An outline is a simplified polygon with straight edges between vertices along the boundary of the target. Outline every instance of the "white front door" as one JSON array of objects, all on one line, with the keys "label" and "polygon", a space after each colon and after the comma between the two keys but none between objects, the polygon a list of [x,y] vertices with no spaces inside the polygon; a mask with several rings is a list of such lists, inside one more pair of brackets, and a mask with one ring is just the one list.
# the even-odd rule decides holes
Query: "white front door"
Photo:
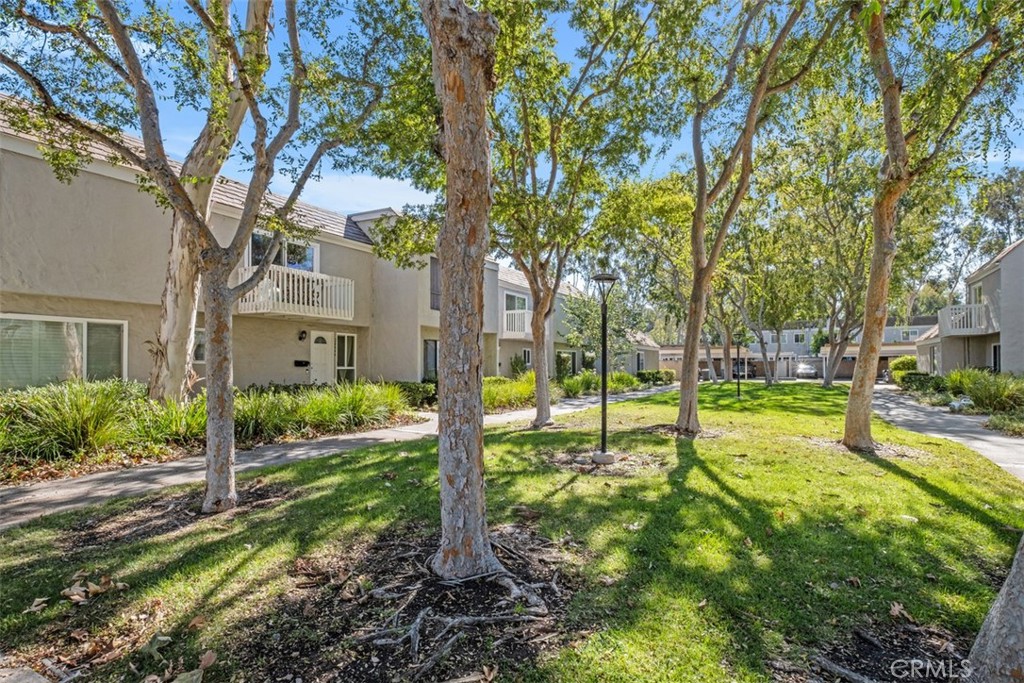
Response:
[{"label": "white front door", "polygon": [[334,352],[335,348],[335,334],[321,331],[311,331],[310,336],[311,340],[310,363],[310,383],[315,384],[333,384],[335,380]]}]

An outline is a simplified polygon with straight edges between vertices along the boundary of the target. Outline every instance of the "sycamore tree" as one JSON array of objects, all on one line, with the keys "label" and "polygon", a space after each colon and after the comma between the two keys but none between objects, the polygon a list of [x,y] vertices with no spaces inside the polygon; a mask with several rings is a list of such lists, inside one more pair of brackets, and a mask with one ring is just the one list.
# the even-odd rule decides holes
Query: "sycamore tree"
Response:
[{"label": "sycamore tree", "polygon": [[697,407],[699,345],[713,278],[733,221],[745,198],[755,172],[755,138],[759,129],[779,112],[782,98],[810,72],[838,23],[849,9],[842,3],[814,3],[804,0],[776,3],[759,0],[732,12],[716,5],[700,8],[701,22],[696,41],[687,36],[681,40],[664,30],[666,49],[676,49],[678,56],[671,79],[678,108],[679,121],[689,124],[694,185],[685,193],[695,201],[689,228],[691,275],[687,306],[679,410],[676,427],[680,434],[694,435],[700,432]]},{"label": "sycamore tree", "polygon": [[973,201],[973,209],[985,235],[982,245],[984,255],[991,257],[1013,242],[1024,238],[1024,171],[1016,167],[1006,166],[1001,173],[995,174],[981,182]]},{"label": "sycamore tree", "polygon": [[[603,228],[623,229],[593,220],[611,179],[632,173],[649,152],[649,135],[658,99],[653,85],[660,73],[655,21],[663,6],[634,0],[589,2],[494,0],[482,3],[503,27],[496,44],[496,85],[490,120],[493,138],[491,244],[492,254],[513,264],[525,276],[531,292],[531,332],[536,382],[536,428],[550,423],[549,376],[555,361],[548,358],[548,323],[554,311],[556,296],[577,254],[600,239]],[[423,96],[417,72],[424,64],[410,59],[405,86],[386,99],[387,119],[403,121],[403,128],[379,126],[366,137],[368,166],[378,173],[411,179],[423,189],[440,190],[442,177],[437,162],[437,111],[430,99]],[[403,265],[415,264],[437,247],[437,209],[394,222],[378,235],[378,253]],[[679,19],[674,30],[686,33],[685,20]],[[565,20],[557,38],[554,26],[559,17]]]},{"label": "sycamore tree", "polygon": [[[237,300],[255,287],[272,265],[285,234],[298,232],[293,215],[296,201],[326,153],[340,146],[373,111],[382,94],[379,86],[347,69],[380,64],[394,42],[372,30],[381,17],[363,16],[355,21],[350,38],[378,38],[362,52],[349,43],[339,52],[331,28],[337,10],[317,3],[286,0],[274,43],[270,0],[251,0],[238,8],[228,0],[162,4],[154,1],[131,9],[113,0],[14,3],[0,6],[0,23],[16,30],[0,49],[0,87],[24,99],[4,102],[6,116],[15,128],[35,133],[45,143],[45,155],[60,179],[70,180],[98,149],[106,150],[106,161],[135,169],[140,187],[154,194],[157,202],[171,212],[171,246],[164,294],[162,322],[156,345],[155,395],[178,399],[186,385],[198,287],[201,280],[206,334],[206,513],[235,507],[232,342],[232,309]],[[240,217],[231,232],[215,235],[210,212],[212,189],[227,158],[236,154],[248,168],[247,189]],[[184,164],[173,161],[165,148],[162,116],[177,106],[200,113],[203,118]],[[257,226],[274,236],[252,276],[235,282],[234,274]],[[291,175],[292,187],[286,198],[271,201],[269,186],[279,168]],[[141,145],[123,135],[125,129],[140,131]]]},{"label": "sycamore tree", "polygon": [[441,112],[442,130],[439,145],[446,172],[446,210],[438,241],[437,256],[441,273],[440,337],[438,366],[439,460],[441,515],[441,542],[431,566],[442,577],[452,579],[483,575],[504,570],[492,549],[487,529],[483,469],[483,275],[488,246],[488,221],[491,208],[488,110],[494,85],[495,41],[499,28],[490,14],[473,10],[460,0],[421,0],[422,16],[430,37],[433,83]]},{"label": "sycamore tree", "polygon": [[863,97],[869,102],[880,103],[885,154],[880,162],[872,205],[872,245],[862,338],[847,408],[843,444],[852,449],[873,450],[871,431],[871,402],[889,304],[891,275],[897,248],[897,221],[901,199],[920,181],[943,167],[942,159],[955,144],[967,155],[985,158],[991,146],[1006,142],[1005,125],[1016,116],[1011,107],[1019,94],[1024,53],[1024,14],[1013,0],[986,0],[979,3],[943,2],[932,0],[894,5],[878,0],[857,7],[852,20],[857,22],[863,47],[854,60],[872,75]]}]

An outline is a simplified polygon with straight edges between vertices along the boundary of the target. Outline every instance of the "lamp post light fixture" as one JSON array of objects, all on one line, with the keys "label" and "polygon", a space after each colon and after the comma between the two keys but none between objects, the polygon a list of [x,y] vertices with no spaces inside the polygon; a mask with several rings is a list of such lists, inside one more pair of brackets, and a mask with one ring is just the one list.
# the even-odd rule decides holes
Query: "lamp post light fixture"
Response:
[{"label": "lamp post light fixture", "polygon": [[608,372],[608,337],[607,314],[607,300],[618,278],[615,274],[606,272],[594,275],[592,279],[597,285],[601,296],[601,331],[602,345],[601,368],[601,441],[600,451],[592,456],[593,463],[601,464],[612,464],[618,459],[615,455],[607,452],[607,394]]}]

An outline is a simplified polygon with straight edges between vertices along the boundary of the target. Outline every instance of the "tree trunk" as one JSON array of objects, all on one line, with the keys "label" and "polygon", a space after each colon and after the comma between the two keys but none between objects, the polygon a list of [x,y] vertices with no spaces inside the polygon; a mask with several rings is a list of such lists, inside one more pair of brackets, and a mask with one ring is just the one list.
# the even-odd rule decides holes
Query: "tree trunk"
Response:
[{"label": "tree trunk", "polygon": [[773,383],[776,384],[779,382],[779,368],[782,350],[781,337],[781,331],[779,331],[779,341],[777,342],[774,360],[774,366],[772,370],[773,378]]},{"label": "tree trunk", "polygon": [[733,378],[732,352],[731,333],[723,324],[719,329],[722,340],[723,359],[722,366],[722,374],[724,382],[730,382]]},{"label": "tree trunk", "polygon": [[1022,537],[1011,570],[986,618],[970,652],[969,658],[973,670],[969,679],[985,683],[1016,683],[1024,679],[1024,537]]},{"label": "tree trunk", "polygon": [[849,344],[849,340],[845,338],[834,344],[830,342],[829,349],[829,353],[825,361],[823,369],[823,387],[830,388],[833,386],[835,377]]},{"label": "tree trunk", "polygon": [[843,444],[849,448],[857,450],[873,450],[874,444],[871,434],[872,397],[877,375],[877,370],[888,312],[888,298],[891,269],[896,250],[894,232],[897,204],[906,187],[902,182],[886,181],[876,198],[873,210],[873,243],[862,334],[853,380],[847,406]]},{"label": "tree trunk", "polygon": [[758,339],[759,349],[765,371],[764,376],[765,386],[771,386],[774,381],[769,363],[767,344],[764,340],[763,335],[757,335]]},{"label": "tree trunk", "polygon": [[706,338],[704,341],[704,345],[706,360],[709,370],[709,378],[712,383],[716,385],[718,384],[718,377],[713,365],[713,361],[710,343]]},{"label": "tree trunk", "polygon": [[[193,227],[176,211],[172,220],[171,243],[161,305],[161,320],[150,350],[153,360],[149,384],[150,399],[179,401],[186,398],[195,380],[192,370],[192,355],[194,346],[196,313],[201,290],[200,274],[201,256]],[[184,188],[196,210],[201,212],[206,221],[210,221],[214,185],[248,112],[248,108],[230,60],[224,60],[217,42],[211,39],[209,59],[213,62],[223,61],[226,82],[233,83],[234,91],[226,93],[229,104],[222,113],[219,105],[210,107],[205,126],[193,144],[180,172]],[[272,2],[268,0],[248,0],[246,8],[246,30],[243,53],[245,59],[265,54]],[[222,0],[223,6],[217,15],[226,27],[230,16],[230,0]]]},{"label": "tree trunk", "polygon": [[[697,407],[699,379],[699,344],[706,311],[708,278],[699,272],[695,273],[694,284],[689,302],[684,341],[683,359],[680,376],[680,406],[675,428],[682,434],[692,436],[700,432]],[[724,368],[728,368],[728,358],[726,358]]]},{"label": "tree trunk", "polygon": [[64,324],[65,368],[66,379],[84,380],[88,380],[83,363],[83,355],[77,327],[78,323],[69,322]]},{"label": "tree trunk", "polygon": [[149,383],[149,397],[157,401],[179,401],[186,397],[192,383],[192,351],[194,346],[196,313],[200,292],[200,257],[194,241],[192,228],[176,213],[172,219],[171,242],[161,303],[161,315],[156,338],[151,344],[150,353],[154,357]]},{"label": "tree trunk", "polygon": [[537,429],[553,424],[551,417],[550,382],[548,374],[548,351],[546,335],[548,315],[536,304],[531,316],[531,331],[533,339],[533,367],[535,379],[536,413],[531,426]]},{"label": "tree trunk", "polygon": [[206,270],[204,281],[204,322],[206,334],[207,396],[206,492],[202,510],[208,513],[225,511],[235,507],[237,502],[234,472],[235,447],[234,436],[234,408],[232,350],[232,313],[233,297],[228,283],[232,267],[227,263],[219,263]]},{"label": "tree trunk", "polygon": [[432,568],[443,578],[461,578],[501,570],[501,565],[493,553],[487,529],[483,469],[483,416],[482,393],[483,363],[483,269],[488,246],[488,220],[491,201],[489,182],[491,177],[488,108],[494,83],[493,73],[497,27],[492,15],[471,10],[462,0],[421,0],[422,14],[430,36],[434,86],[443,114],[443,150],[446,163],[447,202],[446,217],[439,235],[437,253],[441,274],[438,411],[441,538],[439,549],[432,561]]}]

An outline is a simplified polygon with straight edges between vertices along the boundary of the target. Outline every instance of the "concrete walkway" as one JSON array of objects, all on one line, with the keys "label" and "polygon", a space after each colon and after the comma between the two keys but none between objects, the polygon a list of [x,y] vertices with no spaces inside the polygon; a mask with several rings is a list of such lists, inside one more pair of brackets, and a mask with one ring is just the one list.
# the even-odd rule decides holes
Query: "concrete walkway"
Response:
[{"label": "concrete walkway", "polygon": [[[37,517],[99,503],[114,497],[144,494],[169,486],[203,481],[205,472],[205,458],[197,456],[169,462],[96,473],[72,479],[55,480],[20,486],[0,487],[0,530],[22,524]],[[259,468],[317,458],[365,447],[419,439],[437,435],[437,414],[421,413],[426,421],[418,424],[346,435],[326,437],[315,440],[273,444],[236,453],[236,472],[242,472]],[[552,407],[552,416],[569,414],[600,405],[599,397],[582,397],[575,399],[564,399]],[[534,415],[533,408],[485,416],[485,425],[498,425],[530,421]],[[678,389],[677,384],[609,397],[609,404]]]},{"label": "concrete walkway", "polygon": [[948,408],[923,405],[917,402],[910,396],[891,386],[878,385],[875,389],[873,403],[874,411],[888,422],[898,427],[920,433],[952,440],[969,447],[1020,479],[1024,480],[1024,439],[1008,436],[982,427],[988,417],[950,413]]}]

